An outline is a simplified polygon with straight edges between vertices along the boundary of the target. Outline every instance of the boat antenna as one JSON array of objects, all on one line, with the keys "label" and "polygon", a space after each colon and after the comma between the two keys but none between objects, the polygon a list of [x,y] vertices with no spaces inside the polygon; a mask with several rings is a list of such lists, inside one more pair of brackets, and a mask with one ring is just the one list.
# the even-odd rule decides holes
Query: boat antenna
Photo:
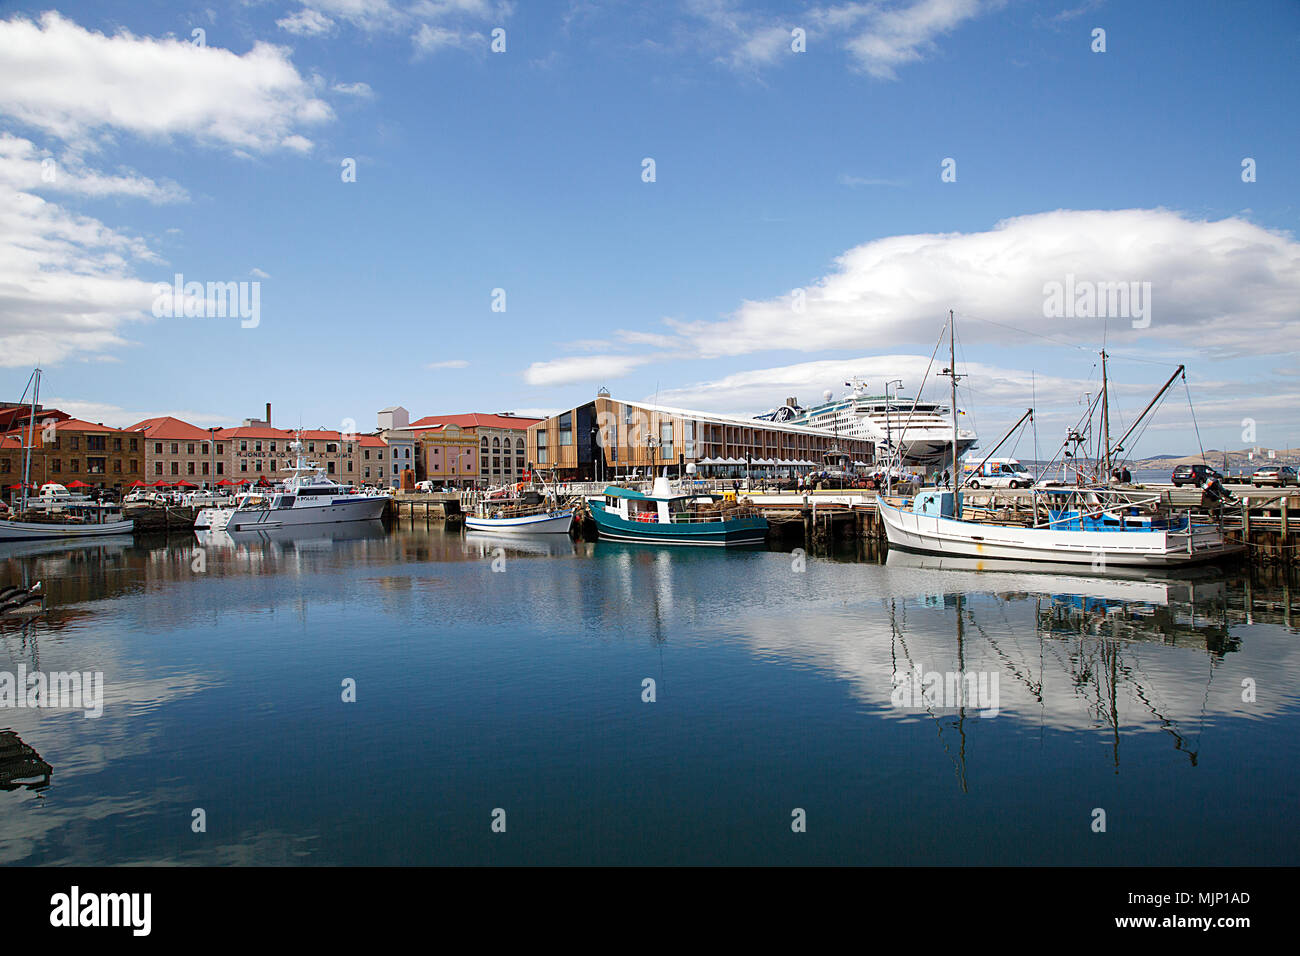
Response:
[{"label": "boat antenna", "polygon": [[1101,352],[1102,370],[1102,438],[1104,449],[1104,473],[1108,482],[1110,477],[1112,468],[1112,461],[1110,441],[1107,361],[1107,353],[1103,345]]},{"label": "boat antenna", "polygon": [[959,491],[958,429],[957,388],[960,377],[955,368],[955,322],[952,309],[949,312],[950,365],[942,374],[946,374],[951,379],[952,413],[952,486],[954,493],[954,518],[961,520],[961,497]]}]

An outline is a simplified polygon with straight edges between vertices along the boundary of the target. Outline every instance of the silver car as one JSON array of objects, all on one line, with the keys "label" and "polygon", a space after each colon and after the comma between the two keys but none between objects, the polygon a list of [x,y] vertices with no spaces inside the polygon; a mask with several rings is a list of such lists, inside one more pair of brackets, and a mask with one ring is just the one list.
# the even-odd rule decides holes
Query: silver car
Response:
[{"label": "silver car", "polygon": [[1270,467],[1256,469],[1250,480],[1251,484],[1257,488],[1268,486],[1283,488],[1290,486],[1297,486],[1298,482],[1296,470],[1290,466]]}]

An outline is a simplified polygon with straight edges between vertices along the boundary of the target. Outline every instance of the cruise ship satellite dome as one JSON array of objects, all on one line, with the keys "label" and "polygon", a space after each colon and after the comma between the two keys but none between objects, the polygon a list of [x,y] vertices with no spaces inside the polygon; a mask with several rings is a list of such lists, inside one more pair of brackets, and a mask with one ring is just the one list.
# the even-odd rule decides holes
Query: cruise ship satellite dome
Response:
[{"label": "cruise ship satellite dome", "polygon": [[832,390],[828,389],[823,392],[823,399],[826,401],[830,401],[833,396]]}]

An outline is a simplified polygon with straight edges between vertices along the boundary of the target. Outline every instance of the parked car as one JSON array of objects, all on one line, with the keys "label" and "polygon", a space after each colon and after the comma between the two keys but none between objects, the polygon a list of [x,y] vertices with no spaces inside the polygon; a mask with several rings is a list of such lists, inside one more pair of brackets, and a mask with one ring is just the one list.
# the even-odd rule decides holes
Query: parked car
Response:
[{"label": "parked car", "polygon": [[1268,486],[1283,488],[1289,486],[1295,486],[1300,483],[1298,479],[1296,470],[1289,466],[1268,466],[1256,470],[1249,480],[1252,485],[1257,488]]},{"label": "parked car", "polygon": [[1199,487],[1212,480],[1223,481],[1223,476],[1213,468],[1203,464],[1183,465],[1176,467],[1171,476],[1171,481],[1175,487],[1180,487],[1186,484],[1190,484]]}]

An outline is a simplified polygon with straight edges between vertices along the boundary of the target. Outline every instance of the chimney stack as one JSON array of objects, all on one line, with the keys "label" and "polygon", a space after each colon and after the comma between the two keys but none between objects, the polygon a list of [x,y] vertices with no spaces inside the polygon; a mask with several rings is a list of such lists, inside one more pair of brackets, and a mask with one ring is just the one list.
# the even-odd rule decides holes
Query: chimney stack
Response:
[{"label": "chimney stack", "polygon": [[265,420],[268,427],[271,426],[271,403],[267,401],[265,408]]}]

